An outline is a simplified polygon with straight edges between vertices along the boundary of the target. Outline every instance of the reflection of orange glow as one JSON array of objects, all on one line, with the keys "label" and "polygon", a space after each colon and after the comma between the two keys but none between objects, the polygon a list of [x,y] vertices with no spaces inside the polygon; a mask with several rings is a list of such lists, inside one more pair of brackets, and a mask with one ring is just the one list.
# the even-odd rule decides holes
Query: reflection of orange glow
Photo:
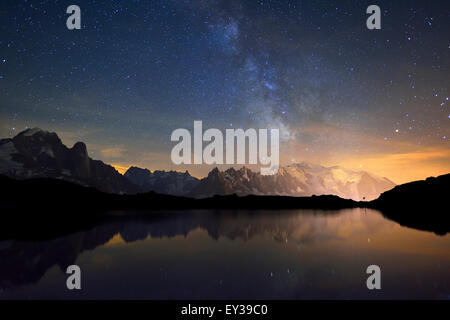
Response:
[{"label": "reflection of orange glow", "polygon": [[[289,238],[289,243],[309,245],[303,247],[303,253],[308,250],[312,253],[319,256],[329,255],[333,252],[344,252],[348,248],[350,252],[364,251],[370,248],[386,254],[390,253],[397,254],[415,254],[419,252],[423,255],[447,257],[449,253],[450,235],[442,236],[442,241],[436,241],[436,235],[431,232],[417,230],[401,226],[397,222],[384,218],[378,210],[366,209],[349,209],[339,211],[339,215],[312,215],[300,214],[296,216],[288,216],[282,220],[287,224],[278,223],[286,238]],[[298,250],[296,244],[292,248],[294,252]],[[344,247],[343,243],[351,244]],[[299,212],[307,212],[300,210]]]},{"label": "reflection of orange glow", "polygon": [[125,242],[119,233],[115,235],[105,244],[105,246],[109,246],[121,244],[125,244]]}]

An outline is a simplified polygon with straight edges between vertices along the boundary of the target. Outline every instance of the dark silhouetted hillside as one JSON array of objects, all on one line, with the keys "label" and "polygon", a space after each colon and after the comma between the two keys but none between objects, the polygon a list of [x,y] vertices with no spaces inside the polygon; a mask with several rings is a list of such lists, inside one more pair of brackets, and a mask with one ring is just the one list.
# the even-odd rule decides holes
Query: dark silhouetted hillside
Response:
[{"label": "dark silhouetted hillside", "polygon": [[431,177],[421,181],[416,181],[397,186],[392,189],[381,194],[379,198],[369,203],[369,206],[380,210],[388,217],[404,225],[425,230],[433,231],[440,234],[444,234],[450,231],[450,206],[448,198],[450,187],[450,174],[446,174],[438,177]]},{"label": "dark silhouetted hillside", "polygon": [[197,199],[158,194],[153,192],[133,195],[124,195],[104,193],[90,187],[85,187],[63,180],[43,178],[19,180],[0,175],[0,188],[4,190],[0,206],[4,208],[15,208],[54,211],[60,211],[60,215],[70,211],[77,211],[81,209],[85,211],[102,210],[157,210],[180,209],[287,209],[304,208],[333,209],[348,208],[357,206],[357,202],[329,195],[306,197],[264,196],[247,196],[239,197],[235,195],[219,196],[203,199]]}]

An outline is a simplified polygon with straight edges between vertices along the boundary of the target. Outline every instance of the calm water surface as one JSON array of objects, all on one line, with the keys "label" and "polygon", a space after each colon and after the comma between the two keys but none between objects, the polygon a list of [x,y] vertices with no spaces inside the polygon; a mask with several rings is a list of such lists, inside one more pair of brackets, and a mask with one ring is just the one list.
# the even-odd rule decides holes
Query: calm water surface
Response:
[{"label": "calm water surface", "polygon": [[[213,211],[169,212],[148,215],[144,218],[114,219],[90,230],[73,233],[60,238],[44,241],[22,241],[10,240],[0,241],[0,299],[50,299],[109,299],[113,298],[148,299],[292,299],[412,298],[450,299],[450,235],[440,236],[433,233],[407,228],[385,218],[378,211],[361,209],[335,211],[294,210],[290,211]],[[82,291],[70,291],[66,289],[66,267],[72,264],[80,265],[82,272]],[[366,286],[366,267],[372,264],[380,265],[382,290],[369,291]]]}]

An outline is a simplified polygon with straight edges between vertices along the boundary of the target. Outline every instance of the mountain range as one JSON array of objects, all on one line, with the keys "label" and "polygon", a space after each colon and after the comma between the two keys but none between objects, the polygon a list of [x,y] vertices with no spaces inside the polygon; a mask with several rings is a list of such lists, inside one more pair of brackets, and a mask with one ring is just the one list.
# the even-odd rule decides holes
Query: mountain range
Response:
[{"label": "mountain range", "polygon": [[281,167],[276,175],[262,175],[245,167],[237,170],[233,168],[222,171],[215,168],[203,179],[198,179],[187,172],[165,171],[158,170],[154,171],[131,166],[123,176],[111,166],[100,161],[91,159],[88,155],[86,144],[77,141],[72,148],[67,148],[56,134],[35,128],[21,132],[11,139],[0,139],[0,173],[16,179],[43,178],[56,178],[76,183],[85,186],[91,186],[103,192],[125,194],[143,193],[152,191],[157,193],[198,198],[205,198],[217,195],[278,195],[289,196],[336,195],[342,198],[369,201],[375,199],[383,192],[393,188],[395,184],[390,180],[365,171],[352,171],[337,166],[327,167],[304,162]]},{"label": "mountain range", "polygon": [[251,194],[258,195],[308,196],[329,194],[358,201],[365,200],[369,201],[375,199],[383,192],[393,188],[396,184],[386,178],[382,178],[368,172],[347,170],[337,166],[327,167],[304,162],[286,166],[279,169],[277,174],[271,175],[262,175],[258,172],[254,172],[244,166],[238,170],[231,168],[222,172],[215,168],[203,179],[199,181],[187,196],[198,198],[203,198],[215,195],[226,195],[230,194],[245,195]]}]

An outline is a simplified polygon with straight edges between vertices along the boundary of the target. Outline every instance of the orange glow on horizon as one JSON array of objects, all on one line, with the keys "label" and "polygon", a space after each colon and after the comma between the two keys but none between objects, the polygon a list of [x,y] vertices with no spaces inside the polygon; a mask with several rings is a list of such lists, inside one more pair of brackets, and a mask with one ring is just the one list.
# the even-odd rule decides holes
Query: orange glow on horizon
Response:
[{"label": "orange glow on horizon", "polygon": [[370,172],[389,179],[398,184],[424,179],[431,176],[439,176],[450,172],[450,150],[446,149],[431,149],[425,151],[387,154],[360,156],[362,157],[342,158],[334,164],[354,170],[362,170]]},{"label": "orange glow on horizon", "polygon": [[123,175],[129,168],[130,166],[131,168],[131,165],[117,164],[111,164],[111,166],[113,166],[119,173]]},{"label": "orange glow on horizon", "polygon": [[[304,161],[329,167],[336,166],[355,171],[366,171],[389,179],[398,184],[424,179],[431,176],[437,176],[450,173],[450,148],[435,141],[423,141],[419,144],[411,142],[409,137],[396,133],[386,133],[387,139],[383,135],[366,132],[362,132],[356,128],[341,128],[334,124],[307,124],[290,130],[299,138],[282,141],[280,148],[280,166],[284,166],[294,163],[299,163]],[[122,163],[115,158],[110,158],[115,169],[123,175],[130,166],[136,166],[142,168],[152,168],[151,171],[160,170],[182,172],[188,170],[191,175],[200,179],[206,176],[215,166],[224,171],[230,167],[238,169],[243,165],[185,165],[177,166],[172,164],[168,152],[143,152],[132,150],[123,151],[124,147],[109,148],[103,155],[116,156],[118,152],[123,156]],[[244,165],[255,172],[259,171],[259,165]],[[134,159],[130,161],[128,154],[134,154]],[[109,162],[105,156],[105,162]]]}]

